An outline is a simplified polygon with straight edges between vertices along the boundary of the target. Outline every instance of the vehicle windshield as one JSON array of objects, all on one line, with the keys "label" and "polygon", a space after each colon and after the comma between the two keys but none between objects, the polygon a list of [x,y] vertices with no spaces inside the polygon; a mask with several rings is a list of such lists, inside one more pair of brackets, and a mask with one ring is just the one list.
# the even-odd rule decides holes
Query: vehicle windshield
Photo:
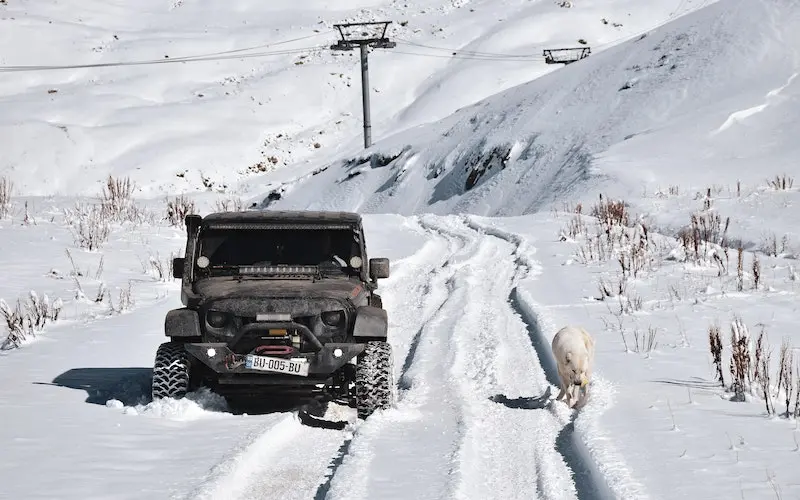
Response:
[{"label": "vehicle windshield", "polygon": [[360,256],[360,248],[356,232],[352,230],[334,229],[293,229],[206,229],[201,232],[199,238],[199,256],[206,256],[211,261],[207,269],[213,273],[214,269],[229,268],[243,266],[256,266],[263,267],[284,265],[291,266],[319,266],[321,270],[353,274],[359,271],[350,267],[351,257]]}]

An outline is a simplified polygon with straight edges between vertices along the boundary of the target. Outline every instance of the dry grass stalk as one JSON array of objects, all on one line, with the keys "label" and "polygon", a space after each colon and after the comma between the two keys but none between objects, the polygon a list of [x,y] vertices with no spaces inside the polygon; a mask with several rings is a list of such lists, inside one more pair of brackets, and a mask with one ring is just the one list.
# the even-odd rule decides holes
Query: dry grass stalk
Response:
[{"label": "dry grass stalk", "polygon": [[0,178],[0,219],[6,218],[10,215],[13,185],[12,181],[4,176]]},{"label": "dry grass stalk", "polygon": [[135,186],[133,182],[128,177],[122,178],[115,178],[109,175],[102,190],[100,202],[101,209],[107,218],[112,220],[119,221],[130,220],[132,213],[136,213],[133,203],[133,193]]},{"label": "dry grass stalk", "polygon": [[710,350],[716,370],[717,380],[723,388],[725,384],[722,365],[722,353],[723,349],[721,337],[721,332],[720,325],[710,325],[708,329]]},{"label": "dry grass stalk", "polygon": [[793,184],[793,178],[786,174],[778,175],[773,179],[767,181],[769,186],[776,190],[787,190],[792,188]]},{"label": "dry grass stalk", "polygon": [[784,399],[786,407],[786,416],[789,417],[791,415],[790,410],[791,397],[794,387],[794,371],[793,373],[794,362],[793,351],[790,342],[788,338],[784,338],[781,345],[779,353],[779,367],[777,391],[779,396],[782,388],[784,392]]},{"label": "dry grass stalk", "polygon": [[[215,210],[218,212],[239,212],[244,210],[244,204],[242,200],[238,198],[232,198],[221,200],[217,200],[215,203]],[[580,207],[580,204],[577,205]]]},{"label": "dry grass stalk", "polygon": [[731,388],[734,393],[734,400],[739,401],[745,401],[745,395],[750,388],[752,369],[750,350],[750,341],[748,328],[740,318],[735,317],[731,325],[731,369],[732,381]]},{"label": "dry grass stalk", "polygon": [[760,262],[757,255],[753,254],[752,268],[753,280],[754,280],[753,285],[753,289],[758,289],[761,277],[761,269]]},{"label": "dry grass stalk", "polygon": [[771,355],[772,352],[767,343],[765,330],[762,328],[756,343],[753,379],[758,383],[761,389],[761,394],[765,402],[766,410],[768,415],[774,415],[775,411],[774,404],[772,400],[771,392],[769,368]]},{"label": "dry grass stalk", "polygon": [[606,231],[615,226],[620,227],[630,227],[630,218],[627,206],[623,201],[614,201],[606,200],[601,193],[599,196],[599,203],[593,206],[591,210],[590,215],[597,218]]},{"label": "dry grass stalk", "polygon": [[737,290],[741,292],[744,288],[743,260],[743,249],[740,245],[737,251]]},{"label": "dry grass stalk", "polygon": [[185,219],[187,215],[196,213],[194,202],[183,195],[180,195],[172,200],[167,200],[167,214],[166,218],[172,226],[184,227]]},{"label": "dry grass stalk", "polygon": [[5,323],[8,331],[7,336],[0,345],[0,349],[5,350],[20,347],[29,337],[35,337],[35,332],[43,329],[49,321],[57,321],[63,308],[61,298],[51,302],[47,295],[40,297],[35,291],[31,291],[25,302],[18,300],[14,309],[4,301],[0,299],[0,315]]},{"label": "dry grass stalk", "polygon": [[102,207],[95,205],[86,205],[76,204],[74,211],[69,210],[65,210],[65,217],[70,227],[76,244],[81,248],[91,251],[97,250],[107,242],[111,231],[109,217]]}]

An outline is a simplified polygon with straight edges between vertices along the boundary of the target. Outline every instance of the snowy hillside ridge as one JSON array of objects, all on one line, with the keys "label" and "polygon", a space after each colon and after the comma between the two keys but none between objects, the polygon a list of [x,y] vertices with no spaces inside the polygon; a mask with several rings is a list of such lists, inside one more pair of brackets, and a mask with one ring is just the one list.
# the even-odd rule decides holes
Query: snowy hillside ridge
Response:
[{"label": "snowy hillside ridge", "polygon": [[558,69],[543,62],[542,49],[578,45],[581,39],[598,52],[708,2],[660,0],[645,5],[622,0],[579,2],[566,9],[551,1],[521,2],[506,0],[417,0],[413,2],[349,0],[338,3],[240,0],[234,9],[203,0],[168,2],[149,0],[112,8],[90,0],[75,0],[67,10],[58,0],[17,1],[0,4],[0,108],[0,150],[0,173],[9,175],[23,195],[91,195],[107,175],[132,177],[145,197],[210,190],[248,198],[262,193],[264,173],[286,170],[293,176],[360,150],[362,128],[358,53],[329,50],[339,37],[334,22],[393,20],[387,35],[399,45],[393,49],[376,49],[369,55],[373,135],[377,139],[405,129],[447,117],[458,108]]},{"label": "snowy hillside ridge", "polygon": [[[721,172],[735,172],[736,178],[749,184],[783,172],[797,175],[797,124],[787,119],[798,107],[797,91],[800,81],[791,77],[798,71],[795,48],[800,25],[798,7],[773,0],[723,0],[682,17],[644,35],[465,108],[438,123],[422,126],[381,140],[369,151],[332,164],[326,169],[283,184],[284,197],[267,205],[277,207],[341,207],[375,213],[466,212],[484,215],[509,215],[535,212],[557,204],[564,198],[594,197],[600,187],[612,194],[628,195],[670,184],[688,184],[692,190],[721,182]],[[731,115],[766,99],[765,109],[718,131]],[[322,200],[316,194],[322,185],[328,186]]]}]

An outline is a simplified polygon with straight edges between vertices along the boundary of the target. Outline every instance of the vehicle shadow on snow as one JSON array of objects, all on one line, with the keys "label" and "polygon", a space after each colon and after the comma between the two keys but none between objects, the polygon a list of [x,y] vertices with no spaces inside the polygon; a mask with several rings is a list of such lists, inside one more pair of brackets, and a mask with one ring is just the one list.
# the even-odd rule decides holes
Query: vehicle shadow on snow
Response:
[{"label": "vehicle shadow on snow", "polygon": [[150,401],[150,391],[152,376],[152,368],[126,367],[118,367],[116,368],[77,368],[71,369],[57,376],[50,383],[36,382],[36,384],[56,386],[87,391],[87,397],[86,402],[92,404],[105,405],[108,400],[114,399],[120,401],[126,406],[133,406],[139,404],[144,404]]},{"label": "vehicle shadow on snow", "polygon": [[[34,382],[38,385],[49,385],[86,391],[87,395],[86,403],[104,405],[110,400],[117,400],[126,406],[144,405],[151,402],[152,368],[119,367],[117,368],[73,368],[59,375],[50,382]],[[235,415],[261,415],[271,413],[298,411],[300,419],[305,425],[328,428],[341,428],[343,423],[322,421],[318,419],[325,413],[327,406],[312,400],[297,398],[264,399],[227,399],[227,411]]]}]

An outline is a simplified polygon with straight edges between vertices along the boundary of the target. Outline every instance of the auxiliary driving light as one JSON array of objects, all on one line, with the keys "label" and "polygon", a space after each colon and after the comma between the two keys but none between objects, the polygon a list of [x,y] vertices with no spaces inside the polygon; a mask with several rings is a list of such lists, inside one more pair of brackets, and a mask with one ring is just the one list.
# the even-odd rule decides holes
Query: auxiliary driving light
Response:
[{"label": "auxiliary driving light", "polygon": [[322,321],[327,325],[332,327],[339,326],[342,322],[344,318],[344,312],[340,310],[336,310],[334,311],[326,311],[321,314]]},{"label": "auxiliary driving light", "polygon": [[340,348],[336,348],[333,352],[333,356],[337,358],[341,357],[343,353],[343,352]]},{"label": "auxiliary driving light", "polygon": [[213,358],[216,354],[216,350],[213,348],[209,348],[207,351],[207,355],[209,358]]},{"label": "auxiliary driving light", "polygon": [[206,319],[209,325],[213,328],[223,328],[226,324],[229,316],[225,313],[211,310],[207,312]]}]

